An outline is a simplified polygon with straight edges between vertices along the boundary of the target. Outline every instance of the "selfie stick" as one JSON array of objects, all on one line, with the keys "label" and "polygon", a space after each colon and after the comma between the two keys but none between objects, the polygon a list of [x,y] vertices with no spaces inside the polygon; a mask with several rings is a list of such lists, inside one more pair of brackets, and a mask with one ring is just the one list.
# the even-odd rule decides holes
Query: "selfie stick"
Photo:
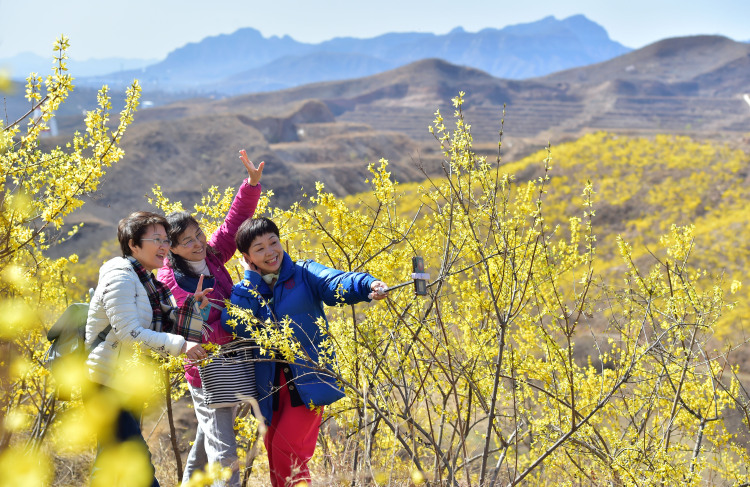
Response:
[{"label": "selfie stick", "polygon": [[412,267],[413,273],[411,274],[412,280],[389,287],[381,291],[384,293],[414,283],[414,290],[416,295],[427,295],[427,281],[430,276],[424,272],[424,263],[422,257],[417,256],[412,258]]}]

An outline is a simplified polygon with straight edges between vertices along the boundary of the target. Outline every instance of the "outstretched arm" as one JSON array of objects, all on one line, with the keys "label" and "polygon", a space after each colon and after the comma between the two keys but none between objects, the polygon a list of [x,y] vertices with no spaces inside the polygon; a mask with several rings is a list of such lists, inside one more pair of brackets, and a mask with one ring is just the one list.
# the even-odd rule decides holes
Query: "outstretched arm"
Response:
[{"label": "outstretched arm", "polygon": [[383,282],[378,280],[369,274],[360,272],[347,272],[333,269],[309,260],[305,265],[305,269],[310,280],[312,289],[326,305],[347,304],[352,304],[373,299],[378,300],[384,299],[388,294],[381,291],[388,287]]}]

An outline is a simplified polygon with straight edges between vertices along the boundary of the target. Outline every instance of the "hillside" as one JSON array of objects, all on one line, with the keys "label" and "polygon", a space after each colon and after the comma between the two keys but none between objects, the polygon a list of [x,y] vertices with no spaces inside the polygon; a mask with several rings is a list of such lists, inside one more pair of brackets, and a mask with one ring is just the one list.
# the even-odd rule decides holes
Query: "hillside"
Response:
[{"label": "hillside", "polygon": [[750,90],[750,45],[718,36],[695,36],[690,37],[666,39],[607,61],[582,68],[576,68],[551,74],[541,79],[547,82],[568,84],[579,89],[588,89],[608,83],[621,88],[615,92],[625,95],[642,94],[696,96],[724,96]]},{"label": "hillside", "polygon": [[[567,236],[570,217],[583,218],[582,191],[588,179],[594,184],[592,229],[596,237],[595,275],[602,285],[617,286],[624,268],[617,240],[619,235],[633,247],[633,259],[642,270],[654,264],[654,257],[663,259],[664,251],[660,238],[668,234],[672,225],[695,227],[689,260],[693,267],[705,270],[707,276],[720,279],[727,290],[734,280],[743,284],[726,300],[737,303],[736,308],[726,313],[716,330],[716,342],[739,344],[745,340],[750,326],[750,271],[747,267],[747,243],[750,237],[750,151],[734,149],[724,143],[704,142],[685,136],[662,135],[651,137],[624,136],[597,131],[572,141],[551,146],[551,167],[544,197],[544,220],[549,226]],[[536,181],[543,173],[543,161],[548,152],[543,150],[516,161],[502,163],[501,171],[514,175],[521,192],[525,181]],[[419,186],[432,187],[428,181],[400,185],[396,214],[414,215],[421,203]],[[372,193],[348,196],[344,201],[353,210],[373,203]],[[745,350],[742,355],[743,372],[750,366],[750,354]],[[592,323],[603,325],[595,318]]]},{"label": "hillside", "polygon": [[540,136],[552,140],[565,134],[575,134],[594,129],[683,132],[742,132],[747,125],[748,107],[740,97],[750,84],[749,45],[714,36],[700,36],[664,40],[606,62],[530,80],[518,81],[498,79],[478,70],[453,65],[437,59],[419,61],[388,72],[354,80],[317,83],[275,92],[244,95],[210,103],[181,103],[169,108],[181,116],[237,109],[247,110],[250,116],[308,99],[323,100],[338,120],[369,124],[377,130],[395,126],[415,140],[427,142],[430,137],[425,128],[437,107],[448,107],[448,100],[460,90],[467,92],[467,113],[474,126],[476,139],[488,143],[496,140],[503,106],[506,105],[505,130],[507,135],[522,137]]},{"label": "hillside", "polygon": [[[235,186],[241,176],[235,153],[244,146],[253,160],[269,163],[263,187],[275,190],[274,204],[284,208],[298,199],[302,188],[311,189],[316,181],[324,181],[338,196],[362,191],[367,163],[387,157],[398,180],[415,181],[427,174],[440,174],[441,154],[428,128],[438,108],[447,117],[454,112],[449,100],[460,91],[467,92],[464,112],[477,148],[490,155],[496,154],[502,119],[504,160],[518,159],[550,143],[573,139],[597,130],[646,135],[669,133],[728,141],[747,150],[750,109],[737,89],[750,74],[746,59],[750,46],[721,38],[704,36],[665,40],[629,54],[620,59],[546,77],[523,81],[498,79],[480,70],[453,65],[437,59],[424,60],[384,73],[346,81],[323,82],[273,92],[250,94],[220,100],[194,99],[138,111],[136,122],[124,140],[126,158],[110,171],[101,190],[76,218],[91,222],[87,231],[101,227],[101,235],[110,235],[114,224],[124,213],[145,206],[144,196],[154,184],[160,184],[167,195],[190,206],[210,185]],[[634,78],[623,77],[634,62],[643,67]],[[118,184],[122,181],[138,181],[135,186]],[[684,85],[695,85],[694,90],[680,90]]]}]

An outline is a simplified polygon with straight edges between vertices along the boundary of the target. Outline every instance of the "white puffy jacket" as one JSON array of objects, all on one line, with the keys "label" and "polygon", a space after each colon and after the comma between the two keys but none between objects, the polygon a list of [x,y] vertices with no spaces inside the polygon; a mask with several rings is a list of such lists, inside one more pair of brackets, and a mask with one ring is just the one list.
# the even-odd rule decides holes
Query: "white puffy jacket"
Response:
[{"label": "white puffy jacket", "polygon": [[90,352],[87,362],[91,381],[109,386],[119,364],[121,355],[125,358],[135,342],[156,351],[162,355],[179,355],[186,339],[179,335],[152,330],[152,308],[146,291],[130,261],[123,257],[117,257],[104,263],[99,272],[99,280],[90,304],[86,327],[86,343],[89,348],[99,333],[110,324],[112,326],[105,339]]}]

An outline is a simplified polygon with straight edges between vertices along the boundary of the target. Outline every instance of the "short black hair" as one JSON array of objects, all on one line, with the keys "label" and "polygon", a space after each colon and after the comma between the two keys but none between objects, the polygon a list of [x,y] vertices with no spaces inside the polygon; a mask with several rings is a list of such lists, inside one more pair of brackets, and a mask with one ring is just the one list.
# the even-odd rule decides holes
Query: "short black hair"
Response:
[{"label": "short black hair", "polygon": [[157,225],[162,225],[169,236],[170,227],[165,217],[156,213],[145,211],[137,211],[120,220],[118,224],[118,239],[123,256],[128,256],[132,254],[129,243],[131,239],[135,246],[141,246],[141,240],[146,231],[150,226]]},{"label": "short black hair", "polygon": [[260,236],[272,233],[280,238],[279,230],[276,224],[271,220],[265,217],[246,219],[239,228],[235,236],[235,242],[239,251],[247,254],[253,241]]}]

